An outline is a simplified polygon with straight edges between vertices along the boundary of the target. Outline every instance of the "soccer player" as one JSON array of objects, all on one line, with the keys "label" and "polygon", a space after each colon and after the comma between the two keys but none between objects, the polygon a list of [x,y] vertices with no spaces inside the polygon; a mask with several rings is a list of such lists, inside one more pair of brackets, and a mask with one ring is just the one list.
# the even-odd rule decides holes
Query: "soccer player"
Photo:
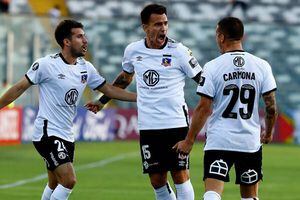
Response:
[{"label": "soccer player", "polygon": [[[188,130],[189,121],[188,118],[188,109],[185,102],[183,89],[185,84],[185,77],[189,77],[198,82],[202,69],[188,48],[181,44],[167,37],[168,25],[167,12],[165,6],[154,4],[149,4],[141,12],[141,20],[143,29],[146,34],[145,38],[136,42],[129,44],[125,50],[124,56],[122,64],[123,70],[112,84],[125,89],[131,82],[134,75],[136,73],[137,91],[138,97],[137,101],[138,113],[138,126],[140,134],[140,146],[143,168],[143,172],[149,174],[150,181],[154,189],[157,200],[176,200],[175,195],[167,181],[167,174],[169,170],[175,185],[178,200],[194,200],[194,191],[189,176],[189,160],[188,156],[177,153],[172,148],[177,142],[185,138]],[[109,99],[103,95],[99,101],[100,109]],[[88,104],[90,110],[96,112],[99,111],[92,106],[95,104]]]},{"label": "soccer player", "polygon": [[33,135],[33,143],[36,149],[45,161],[48,174],[48,183],[45,188],[42,196],[42,200],[64,200],[68,198],[76,182],[76,178],[72,163],[73,163],[74,151],[75,146],[74,141],[74,136],[71,129],[79,100],[86,86],[99,91],[112,98],[129,101],[136,101],[136,94],[127,92],[121,89],[108,84],[103,77],[99,75],[93,65],[81,57],[86,54],[88,46],[88,42],[81,23],[73,20],[64,20],[56,27],[55,34],[56,41],[61,47],[61,52],[41,58],[34,62],[31,67],[22,79],[10,88],[0,99],[0,109],[12,102],[24,92],[32,85],[39,85],[39,111],[35,123],[35,127]]},{"label": "soccer player", "polygon": [[[208,118],[206,135],[207,137],[204,149],[204,175],[205,189],[204,200],[220,200],[224,186],[224,182],[229,182],[229,173],[230,169],[234,164],[236,173],[236,184],[240,184],[240,192],[242,200],[258,200],[258,184],[262,177],[262,143],[268,144],[272,139],[272,133],[277,115],[277,109],[275,97],[276,84],[272,72],[271,68],[268,62],[244,51],[242,45],[244,30],[243,24],[238,18],[228,17],[219,21],[216,30],[216,40],[222,55],[207,63],[204,67],[202,77],[196,92],[202,97],[195,110],[193,117],[191,126],[186,139],[176,144],[174,147],[179,152],[187,154],[191,151],[193,144],[198,133]],[[262,94],[265,105],[265,130],[261,135],[261,130],[258,110],[259,104],[259,99]]]}]

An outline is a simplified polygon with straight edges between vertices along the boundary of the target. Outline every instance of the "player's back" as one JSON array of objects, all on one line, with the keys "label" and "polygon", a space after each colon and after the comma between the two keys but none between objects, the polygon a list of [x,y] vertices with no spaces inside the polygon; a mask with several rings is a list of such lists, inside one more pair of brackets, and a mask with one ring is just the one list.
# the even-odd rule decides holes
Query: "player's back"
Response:
[{"label": "player's back", "polygon": [[272,73],[270,65],[265,61],[249,53],[241,51],[235,51],[233,52],[228,52],[211,61],[204,66],[204,71],[203,76],[205,80],[203,84],[199,86],[198,91],[213,98],[213,112],[208,122],[208,127],[207,132],[208,136],[206,149],[218,149],[239,151],[248,152],[253,152],[258,150],[260,146],[260,128],[258,107],[260,95],[276,88],[276,85]]}]

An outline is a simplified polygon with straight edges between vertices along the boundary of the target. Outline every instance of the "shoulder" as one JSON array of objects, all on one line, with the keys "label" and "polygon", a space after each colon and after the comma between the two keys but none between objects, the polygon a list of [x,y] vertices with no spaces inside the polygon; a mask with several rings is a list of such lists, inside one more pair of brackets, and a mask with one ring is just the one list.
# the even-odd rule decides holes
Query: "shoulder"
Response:
[{"label": "shoulder", "polygon": [[182,43],[180,42],[178,42],[172,39],[169,39],[168,44],[168,48],[172,48],[179,54],[177,55],[184,56],[192,56],[192,51],[186,46]]},{"label": "shoulder", "polygon": [[35,60],[31,66],[32,70],[35,71],[38,69],[42,69],[44,70],[48,68],[51,64],[52,63],[56,61],[54,60],[60,56],[57,54],[50,54],[52,55],[47,55],[36,60]]},{"label": "shoulder", "polygon": [[125,51],[128,52],[132,52],[138,49],[145,48],[144,39],[143,39],[136,41],[132,42],[126,46]]},{"label": "shoulder", "polygon": [[271,68],[271,67],[268,61],[266,61],[266,60],[252,54],[247,52],[247,54],[249,57],[251,59],[259,65],[256,66],[259,66],[261,68]]}]

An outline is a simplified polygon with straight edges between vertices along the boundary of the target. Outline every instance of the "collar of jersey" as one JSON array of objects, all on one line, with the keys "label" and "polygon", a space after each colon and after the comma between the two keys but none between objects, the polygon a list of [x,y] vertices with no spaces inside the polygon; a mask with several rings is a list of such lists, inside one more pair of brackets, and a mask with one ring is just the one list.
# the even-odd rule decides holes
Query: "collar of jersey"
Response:
[{"label": "collar of jersey", "polygon": [[[71,65],[73,65],[67,62],[69,61],[66,61],[62,54],[63,53],[59,53],[60,58],[62,59],[65,64]],[[74,65],[76,65],[78,63],[76,62]]]},{"label": "collar of jersey", "polygon": [[224,52],[226,53],[237,52],[246,52],[243,50],[233,50],[229,51]]}]

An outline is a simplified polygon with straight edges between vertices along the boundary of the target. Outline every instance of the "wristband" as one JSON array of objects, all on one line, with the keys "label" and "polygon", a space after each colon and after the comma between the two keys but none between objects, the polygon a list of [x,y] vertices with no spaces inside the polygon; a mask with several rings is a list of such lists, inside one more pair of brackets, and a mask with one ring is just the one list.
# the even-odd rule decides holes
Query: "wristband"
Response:
[{"label": "wristband", "polygon": [[108,97],[104,95],[100,97],[99,102],[103,104],[109,103],[108,102],[112,99]]}]

